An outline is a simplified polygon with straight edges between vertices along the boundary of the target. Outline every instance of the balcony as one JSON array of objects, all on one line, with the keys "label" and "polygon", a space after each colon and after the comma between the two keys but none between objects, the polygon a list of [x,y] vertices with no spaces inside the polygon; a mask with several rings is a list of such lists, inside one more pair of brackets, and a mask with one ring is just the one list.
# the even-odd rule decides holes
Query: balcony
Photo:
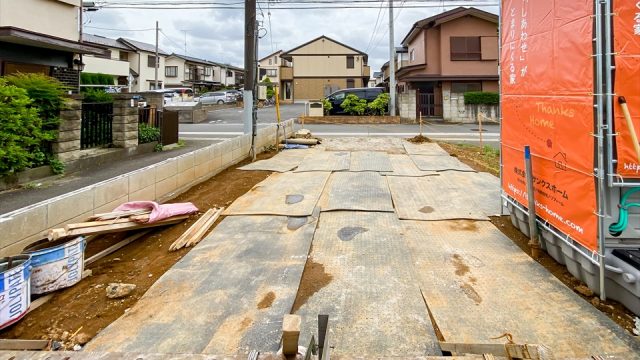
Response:
[{"label": "balcony", "polygon": [[361,76],[369,78],[371,74],[371,71],[370,66],[365,66],[367,65],[363,66],[363,75]]},{"label": "balcony", "polygon": [[280,69],[280,80],[293,80],[293,68],[291,67],[287,67],[281,66]]}]

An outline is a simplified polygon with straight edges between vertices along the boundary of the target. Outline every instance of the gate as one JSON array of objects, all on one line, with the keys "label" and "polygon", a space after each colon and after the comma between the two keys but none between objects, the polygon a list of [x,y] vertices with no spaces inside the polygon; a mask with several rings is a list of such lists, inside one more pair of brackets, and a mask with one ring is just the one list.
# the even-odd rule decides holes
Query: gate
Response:
[{"label": "gate", "polygon": [[416,95],[417,97],[416,102],[417,118],[420,114],[424,117],[432,117],[441,116],[442,113],[440,104],[436,104],[435,99],[435,94],[432,92],[426,92],[416,91]]},{"label": "gate", "polygon": [[161,137],[161,141],[162,145],[167,145],[174,144],[178,142],[179,134],[179,123],[178,112],[163,110],[165,111],[158,112],[160,120]]},{"label": "gate", "polygon": [[112,130],[113,108],[113,103],[82,103],[81,132],[81,149],[86,149],[96,147],[107,146],[112,144]]}]

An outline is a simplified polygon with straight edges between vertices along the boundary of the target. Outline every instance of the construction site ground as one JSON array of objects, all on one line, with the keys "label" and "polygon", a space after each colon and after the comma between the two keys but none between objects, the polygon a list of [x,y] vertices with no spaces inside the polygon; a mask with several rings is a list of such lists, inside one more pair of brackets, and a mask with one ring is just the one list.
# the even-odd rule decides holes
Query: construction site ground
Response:
[{"label": "construction site ground", "polygon": [[[437,341],[469,343],[505,343],[504,339],[491,339],[510,332],[516,342],[548,345],[559,358],[611,354],[632,359],[640,348],[631,334],[595,309],[594,305],[629,330],[631,314],[615,303],[598,303],[575,293],[570,275],[544,256],[536,263],[525,253],[527,240],[500,213],[498,179],[481,171],[496,174],[495,155],[471,147],[441,144],[453,157],[434,144],[407,146],[404,140],[392,138],[362,139],[330,139],[313,151],[288,150],[264,162],[265,171],[230,169],[180,195],[175,201],[191,201],[202,209],[227,205],[227,212],[207,238],[190,251],[167,252],[167,248],[194,220],[155,232],[92,265],[93,275],[74,287],[56,293],[53,299],[28,315],[23,321],[0,335],[4,338],[54,338],[71,347],[78,341],[69,334],[83,334],[87,351],[112,352],[200,353],[245,356],[250,349],[274,353],[279,347],[282,316],[288,312],[303,316],[302,345],[317,331],[315,323],[318,314],[330,315],[329,337],[334,355],[374,357],[441,355]],[[104,296],[104,287],[111,282],[126,282],[138,285],[132,297],[112,301]],[[89,244],[87,257],[117,241],[113,236]]]}]

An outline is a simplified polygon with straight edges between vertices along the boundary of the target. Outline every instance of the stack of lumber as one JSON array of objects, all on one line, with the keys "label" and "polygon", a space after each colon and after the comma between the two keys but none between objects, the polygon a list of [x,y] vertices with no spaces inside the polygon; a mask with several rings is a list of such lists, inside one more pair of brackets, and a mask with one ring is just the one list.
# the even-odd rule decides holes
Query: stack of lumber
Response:
[{"label": "stack of lumber", "polygon": [[206,234],[211,227],[220,216],[224,208],[215,209],[210,209],[203,215],[169,247],[169,251],[175,251],[185,247],[190,247],[196,245]]},{"label": "stack of lumber", "polygon": [[177,223],[187,219],[190,215],[184,215],[176,216],[152,223],[148,223],[150,210],[137,210],[133,211],[122,211],[93,215],[87,222],[68,224],[61,228],[49,229],[48,238],[51,241],[67,237],[97,235],[118,232],[133,230],[137,230],[146,228],[169,225]]},{"label": "stack of lumber", "polygon": [[294,144],[305,145],[315,145],[319,143],[318,139],[314,137],[308,129],[301,129],[294,133],[291,138],[282,141],[282,143]]}]

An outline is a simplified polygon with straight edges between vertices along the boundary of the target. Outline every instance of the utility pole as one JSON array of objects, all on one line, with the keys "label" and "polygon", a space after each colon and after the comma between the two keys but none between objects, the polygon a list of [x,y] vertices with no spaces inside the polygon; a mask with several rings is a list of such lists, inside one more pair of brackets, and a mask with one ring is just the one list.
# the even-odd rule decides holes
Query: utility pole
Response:
[{"label": "utility pole", "polygon": [[159,88],[158,74],[159,64],[159,58],[158,53],[159,53],[158,49],[159,33],[159,24],[157,20],[156,23],[156,29],[155,50],[155,89],[158,90]]},{"label": "utility pole", "polygon": [[257,39],[256,38],[257,29],[256,14],[256,0],[245,0],[245,23],[244,56],[245,77],[244,92],[244,134],[252,134],[252,154],[255,159],[255,122],[257,119],[255,99],[257,94],[255,93],[256,79],[256,71],[255,67]]},{"label": "utility pole", "polygon": [[389,0],[389,52],[390,56],[389,65],[390,77],[389,90],[390,94],[389,109],[389,113],[392,117],[396,115],[396,85],[395,70],[396,66],[395,61],[394,29],[393,1],[394,0]]}]

